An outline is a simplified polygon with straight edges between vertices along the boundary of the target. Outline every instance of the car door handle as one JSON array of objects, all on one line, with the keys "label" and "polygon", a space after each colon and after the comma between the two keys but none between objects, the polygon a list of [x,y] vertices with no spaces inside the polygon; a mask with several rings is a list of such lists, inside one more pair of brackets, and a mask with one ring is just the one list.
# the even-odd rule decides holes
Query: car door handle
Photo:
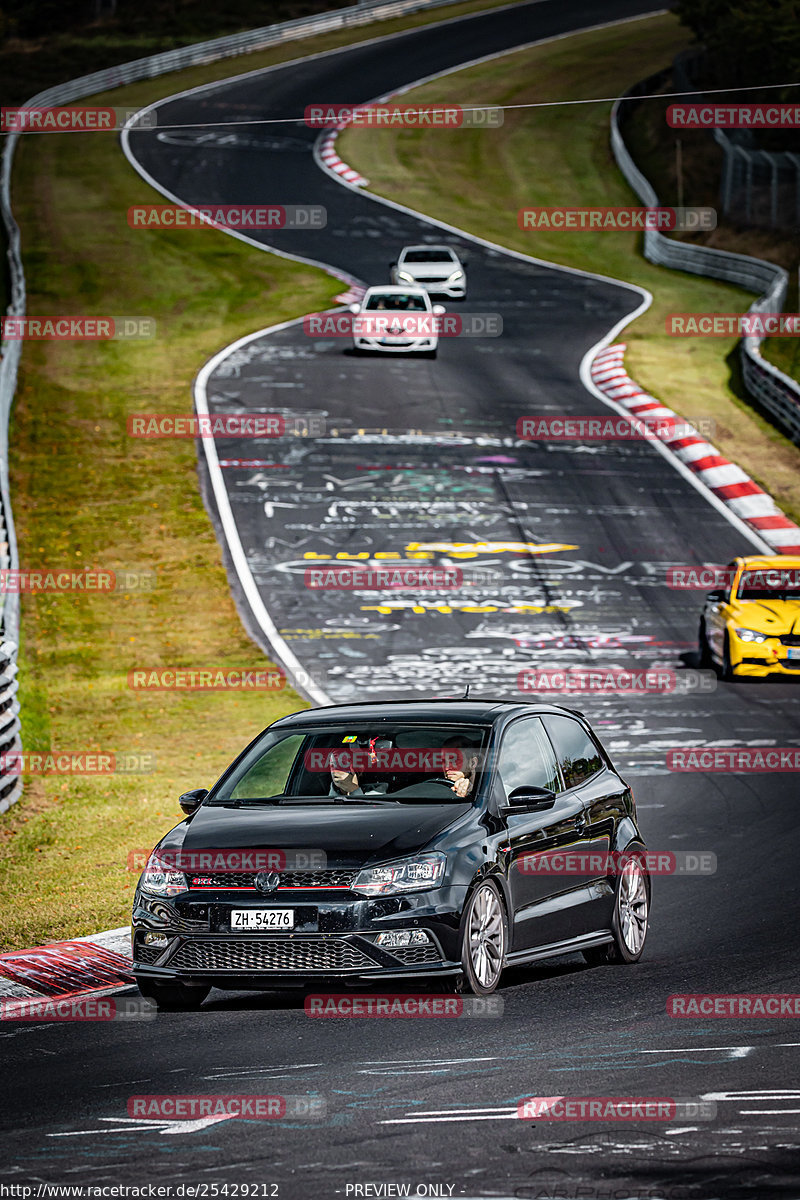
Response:
[{"label": "car door handle", "polygon": [[582,832],[587,828],[587,820],[585,814],[580,814],[574,818],[574,827],[577,831]]}]

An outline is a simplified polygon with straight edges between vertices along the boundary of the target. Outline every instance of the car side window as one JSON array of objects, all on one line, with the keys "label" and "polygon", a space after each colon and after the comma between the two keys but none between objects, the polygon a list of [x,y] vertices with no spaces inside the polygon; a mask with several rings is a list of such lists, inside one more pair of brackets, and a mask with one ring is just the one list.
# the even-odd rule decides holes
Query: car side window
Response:
[{"label": "car side window", "polygon": [[560,791],[557,762],[552,746],[539,718],[526,718],[516,722],[505,732],[500,748],[497,763],[499,774],[507,797],[514,789],[524,786],[533,786]]},{"label": "car side window", "polygon": [[544,719],[545,725],[555,747],[565,784],[567,788],[578,786],[603,769],[604,761],[595,743],[576,719],[558,715],[547,715]]}]

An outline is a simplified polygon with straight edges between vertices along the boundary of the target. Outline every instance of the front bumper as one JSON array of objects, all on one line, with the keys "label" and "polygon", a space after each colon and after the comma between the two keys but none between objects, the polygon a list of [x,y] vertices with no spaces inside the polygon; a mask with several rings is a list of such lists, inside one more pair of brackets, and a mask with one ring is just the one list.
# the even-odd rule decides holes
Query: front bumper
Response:
[{"label": "front bumper", "polygon": [[764,643],[742,641],[735,633],[729,632],[731,663],[736,675],[763,677],[770,675],[777,675],[800,678],[800,657],[790,657],[790,650],[795,654],[800,654],[800,647],[788,647],[782,644],[778,638],[770,638]]},{"label": "front bumper", "polygon": [[[300,987],[325,981],[373,982],[380,980],[456,975],[460,970],[459,926],[466,888],[447,887],[410,895],[374,898],[354,897],[339,900],[309,899],[286,901],[236,897],[215,893],[198,899],[193,892],[171,900],[137,895],[132,924],[133,974],[139,979],[206,984],[224,988]],[[231,931],[231,910],[249,908],[260,910],[288,907],[294,909],[295,929],[284,932]],[[376,944],[377,933],[398,930],[423,930],[428,938],[424,944],[386,949]],[[144,944],[147,933],[167,938],[167,945]]]},{"label": "front bumper", "polygon": [[356,349],[392,353],[402,353],[429,352],[436,349],[438,345],[438,336],[407,340],[398,338],[382,339],[363,337],[354,337],[353,344]]}]

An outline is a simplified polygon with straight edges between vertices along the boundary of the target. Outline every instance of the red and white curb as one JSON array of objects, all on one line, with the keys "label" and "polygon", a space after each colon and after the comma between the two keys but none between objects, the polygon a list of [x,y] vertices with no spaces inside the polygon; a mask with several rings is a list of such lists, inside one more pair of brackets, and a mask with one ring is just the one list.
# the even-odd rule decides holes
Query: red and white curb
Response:
[{"label": "red and white curb", "polygon": [[787,518],[768,493],[764,492],[743,470],[725,458],[689,424],[655,398],[642,390],[628,375],[623,365],[626,344],[617,344],[601,350],[591,364],[591,378],[596,387],[635,417],[657,422],[655,432],[682,463],[728,508],[779,554],[800,555],[800,528]]},{"label": "red and white curb", "polygon": [[339,157],[334,148],[334,144],[339,132],[347,128],[347,124],[343,123],[335,129],[327,131],[321,138],[318,149],[319,160],[330,173],[340,177],[355,186],[365,186],[369,185],[369,180],[350,167]]},{"label": "red and white curb", "polygon": [[132,985],[134,981],[131,969],[130,928],[123,927],[71,940],[51,943],[29,949],[0,954],[0,999],[7,1001],[81,996],[100,991],[107,992]]}]

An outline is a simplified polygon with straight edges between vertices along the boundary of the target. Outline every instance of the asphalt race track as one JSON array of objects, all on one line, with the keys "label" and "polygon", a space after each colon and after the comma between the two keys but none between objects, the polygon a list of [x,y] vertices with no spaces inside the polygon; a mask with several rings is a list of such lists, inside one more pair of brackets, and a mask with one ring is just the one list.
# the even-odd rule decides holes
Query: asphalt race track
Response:
[{"label": "asphalt race track", "polygon": [[[797,786],[792,774],[674,774],[665,767],[666,750],[680,746],[797,744],[800,692],[790,684],[725,684],[695,671],[698,592],[671,591],[664,582],[669,564],[721,563],[757,547],[647,442],[520,443],[514,430],[524,415],[609,415],[578,377],[584,355],[641,302],[638,293],[612,283],[505,255],[344,188],[318,168],[311,152],[318,133],[300,126],[238,125],[235,133],[214,131],[214,122],[296,117],[311,101],[360,102],[485,54],[653,8],[645,3],[539,2],[412,33],[227,83],[158,106],[159,131],[131,134],[131,153],[163,190],[189,203],[317,203],[328,210],[324,231],[251,235],[279,250],[327,264],[357,284],[388,281],[388,265],[405,242],[445,240],[468,257],[469,298],[452,311],[501,314],[502,337],[442,340],[437,361],[351,356],[345,340],[308,338],[298,324],[259,336],[215,361],[204,386],[210,412],[263,411],[324,421],[324,436],[215,443],[236,533],[279,638],[266,639],[231,567],[231,581],[245,621],[269,653],[292,652],[315,690],[331,700],[458,693],[518,695],[519,672],[530,667],[667,665],[681,682],[674,693],[580,701],[617,762],[633,782],[644,834],[652,850],[713,852],[715,874],[656,879],[648,950],[638,966],[587,968],[578,957],[504,976],[502,1019],[313,1020],[296,994],[213,994],[199,1014],[160,1014],[155,1022],[23,1025],[0,1032],[13,1101],[0,1111],[7,1182],[260,1184],[279,1198],[398,1195],[357,1185],[410,1185],[410,1194],[467,1197],[795,1197],[800,1195],[800,1031],[791,1019],[674,1019],[665,1012],[671,993],[793,993],[798,972]],[[126,1116],[129,1095],[282,1093],[324,1100],[323,1117],[149,1126]],[[602,1124],[518,1120],[516,1101],[527,1095],[701,1097],[717,1105],[714,1119]],[[308,563],[359,562],[389,554],[464,570],[462,589],[420,595],[309,590],[303,583]],[[209,132],[163,127],[207,121]],[[202,480],[213,509],[206,460]]]}]

